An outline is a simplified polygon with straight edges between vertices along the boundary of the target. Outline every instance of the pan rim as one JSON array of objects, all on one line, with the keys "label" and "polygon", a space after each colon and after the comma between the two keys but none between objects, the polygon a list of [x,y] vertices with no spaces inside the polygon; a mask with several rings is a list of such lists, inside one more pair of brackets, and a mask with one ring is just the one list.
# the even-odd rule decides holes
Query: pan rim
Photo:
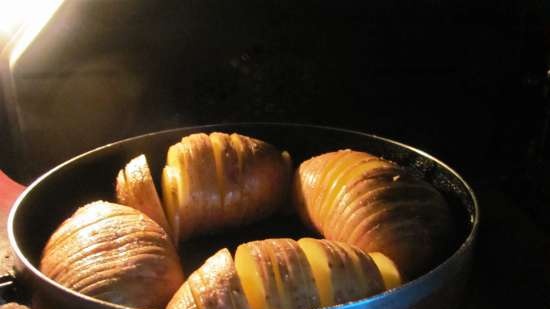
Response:
[{"label": "pan rim", "polygon": [[168,134],[172,132],[187,130],[210,129],[225,127],[251,127],[255,126],[272,127],[298,127],[333,131],[362,136],[375,139],[404,148],[432,161],[447,171],[463,185],[469,197],[472,201],[472,209],[468,211],[470,227],[467,235],[461,243],[459,247],[442,262],[426,273],[398,287],[370,297],[335,306],[348,306],[349,309],[367,305],[385,297],[390,294],[404,294],[408,291],[416,288],[422,292],[414,295],[415,299],[420,300],[429,294],[433,287],[421,289],[417,288],[427,281],[433,280],[462,255],[473,245],[477,234],[479,223],[479,209],[478,200],[472,188],[459,173],[442,161],[428,153],[407,144],[388,138],[377,135],[355,130],[322,125],[298,123],[272,122],[229,122],[227,123],[220,123],[180,127],[157,131],[134,136],[103,145],[77,155],[57,165],[34,180],[17,198],[9,212],[7,223],[8,237],[11,248],[19,262],[36,277],[54,287],[77,298],[82,298],[90,302],[113,308],[130,308],[125,306],[105,301],[77,292],[62,285],[51,279],[41,272],[22,252],[15,235],[14,226],[18,210],[28,194],[34,190],[44,180],[65,167],[83,158],[115,146],[151,136]]}]

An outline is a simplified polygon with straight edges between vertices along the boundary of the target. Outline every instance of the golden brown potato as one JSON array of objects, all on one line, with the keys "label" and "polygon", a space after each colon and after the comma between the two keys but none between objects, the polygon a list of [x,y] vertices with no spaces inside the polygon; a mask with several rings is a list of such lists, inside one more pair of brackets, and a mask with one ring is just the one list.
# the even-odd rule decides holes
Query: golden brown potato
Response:
[{"label": "golden brown potato", "polygon": [[328,239],[340,241],[355,245],[367,252],[381,252],[392,259],[407,279],[415,278],[430,269],[444,251],[453,234],[453,226],[448,205],[440,193],[429,184],[412,176],[396,164],[362,152],[342,150],[319,155],[302,163],[295,175],[293,190],[293,199],[300,215],[304,221],[321,233]]},{"label": "golden brown potato", "polygon": [[282,153],[269,144],[259,140],[237,134],[215,133],[208,135],[202,133],[185,136],[181,142],[170,147],[162,178],[163,198],[168,220],[178,239],[183,240],[193,235],[214,231],[222,227],[239,226],[267,216],[272,213],[285,201],[290,184],[291,172],[290,158],[287,152]]},{"label": "golden brown potato", "polygon": [[47,243],[40,262],[40,270],[47,276],[61,284],[80,293],[121,305],[138,308],[164,308],[168,301],[183,282],[183,275],[179,259],[169,237],[163,228],[143,213],[133,208],[107,202],[99,201],[81,207],[54,232]]},{"label": "golden brown potato", "polygon": [[[167,309],[282,309],[311,309],[330,306],[365,298],[401,284],[398,270],[390,259],[379,253],[372,254],[375,258],[356,247],[338,242],[308,238],[301,239],[297,242],[291,239],[268,239],[241,244],[236,250],[234,263],[228,250],[222,249],[210,258],[188,278],[171,300]],[[384,285],[391,280],[392,286]]]}]

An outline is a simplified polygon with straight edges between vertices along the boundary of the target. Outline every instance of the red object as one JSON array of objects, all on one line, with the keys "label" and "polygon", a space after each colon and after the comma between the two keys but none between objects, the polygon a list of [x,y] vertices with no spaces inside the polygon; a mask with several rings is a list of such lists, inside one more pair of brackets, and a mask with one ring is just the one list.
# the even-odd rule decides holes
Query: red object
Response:
[{"label": "red object", "polygon": [[13,204],[17,198],[26,187],[16,182],[11,179],[4,173],[0,169],[0,210],[3,214],[7,214]]}]

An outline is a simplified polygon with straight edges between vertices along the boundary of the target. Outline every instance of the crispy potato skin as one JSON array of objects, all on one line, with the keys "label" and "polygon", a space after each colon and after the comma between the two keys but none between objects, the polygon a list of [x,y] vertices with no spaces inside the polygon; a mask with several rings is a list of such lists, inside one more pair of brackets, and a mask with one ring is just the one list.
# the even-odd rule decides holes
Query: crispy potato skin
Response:
[{"label": "crispy potato skin", "polygon": [[76,291],[99,299],[126,306],[138,308],[164,308],[169,299],[183,282],[183,275],[178,256],[167,233],[155,222],[144,214],[132,208],[102,201],[98,201],[81,207],[54,232],[47,243],[40,262],[40,270],[47,276],[61,284]]},{"label": "crispy potato skin", "polygon": [[328,239],[345,242],[357,246],[366,252],[380,252],[391,258],[396,264],[406,279],[410,280],[428,271],[446,252],[446,248],[453,238],[453,223],[448,205],[441,194],[429,184],[412,176],[405,170],[394,163],[378,158],[367,153],[348,150],[341,150],[314,157],[302,163],[295,174],[293,188],[293,202],[303,221]]}]

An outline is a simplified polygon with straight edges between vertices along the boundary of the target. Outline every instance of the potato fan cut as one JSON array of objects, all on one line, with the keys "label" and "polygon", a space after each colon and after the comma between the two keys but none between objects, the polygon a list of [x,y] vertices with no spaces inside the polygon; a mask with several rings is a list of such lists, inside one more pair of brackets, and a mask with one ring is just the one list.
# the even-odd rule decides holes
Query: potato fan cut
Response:
[{"label": "potato fan cut", "polygon": [[393,263],[384,264],[386,268],[379,267],[376,260],[356,247],[337,242],[308,238],[304,238],[297,241],[284,238],[248,242],[240,245],[237,249],[234,263],[228,250],[223,249],[207,260],[205,264],[193,273],[173,297],[166,309],[215,308],[270,309],[310,309],[336,305],[368,297],[386,290],[385,281],[388,272],[392,274],[400,274]]},{"label": "potato fan cut", "polygon": [[73,290],[105,301],[136,308],[163,308],[182,283],[184,278],[177,253],[164,229],[144,214],[132,208],[107,202],[99,201],[87,205],[80,208],[56,230],[47,243],[40,262],[40,270],[48,277]]}]

